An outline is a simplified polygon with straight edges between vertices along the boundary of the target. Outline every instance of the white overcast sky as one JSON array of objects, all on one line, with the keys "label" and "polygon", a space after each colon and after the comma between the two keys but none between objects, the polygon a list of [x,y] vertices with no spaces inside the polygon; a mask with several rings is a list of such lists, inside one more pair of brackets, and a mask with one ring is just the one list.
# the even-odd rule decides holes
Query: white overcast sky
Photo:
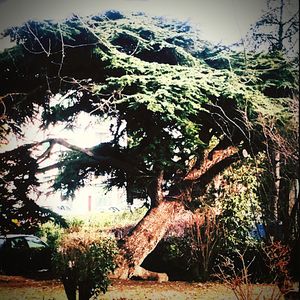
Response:
[{"label": "white overcast sky", "polygon": [[231,43],[236,41],[243,35],[245,35],[251,24],[255,22],[261,14],[261,11],[266,8],[266,0],[89,0],[81,1],[75,0],[71,1],[65,0],[0,0],[0,30],[12,25],[18,25],[30,19],[59,19],[67,17],[73,12],[84,16],[106,10],[113,9],[124,11],[141,11],[153,15],[166,16],[180,19],[189,20],[200,25],[203,33],[203,38],[216,42]]}]

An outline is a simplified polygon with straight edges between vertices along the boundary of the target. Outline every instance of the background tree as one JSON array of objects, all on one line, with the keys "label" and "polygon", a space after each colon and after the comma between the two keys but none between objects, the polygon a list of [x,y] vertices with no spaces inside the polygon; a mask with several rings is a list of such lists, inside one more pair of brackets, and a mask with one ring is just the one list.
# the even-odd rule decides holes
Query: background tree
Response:
[{"label": "background tree", "polygon": [[10,151],[1,154],[0,171],[1,176],[0,187],[1,200],[0,204],[1,218],[1,226],[0,224],[1,233],[35,233],[41,223],[51,220],[55,223],[65,227],[67,226],[66,221],[59,215],[48,209],[38,206],[35,202],[32,196],[32,192],[38,192],[39,183],[35,173],[37,171],[38,165],[35,159],[30,156],[30,150],[26,147],[21,146],[17,149]]},{"label": "background tree", "polygon": [[[297,133],[299,126],[298,121],[299,107],[298,103],[299,99],[297,92],[289,95],[295,99],[291,107],[294,111],[294,134],[287,139],[282,138],[282,130],[275,130],[269,125],[264,129],[274,136],[269,144],[268,151],[269,163],[267,167],[270,171],[269,179],[265,191],[269,191],[267,198],[273,200],[267,202],[265,213],[273,228],[272,234],[288,242],[291,236],[291,231],[298,237],[299,210],[299,183],[298,178],[293,169],[298,166],[295,159],[289,159],[294,155],[285,149],[286,145],[285,140],[290,140],[290,144],[294,144],[296,151],[293,153],[299,153],[298,143],[299,137]],[[261,17],[252,27],[249,34],[247,42],[257,51],[266,50],[270,53],[279,53],[290,60],[298,66],[299,60],[299,4],[295,1],[269,0],[267,3],[267,10]],[[283,87],[278,91],[270,87],[266,89],[274,92],[273,97],[282,97],[288,90]],[[279,83],[279,77],[288,76],[284,67],[278,74],[268,72]]]},{"label": "background tree", "polygon": [[[165,233],[170,223],[174,222],[187,210],[193,210],[195,201],[205,192],[205,187],[215,176],[234,162],[243,160],[243,151],[253,155],[266,149],[266,141],[275,138],[265,128],[281,130],[283,139],[294,133],[292,103],[292,95],[297,88],[298,83],[295,69],[279,55],[253,55],[246,66],[243,54],[223,51],[201,40],[198,34],[188,24],[157,18],[149,18],[141,14],[127,16],[111,11],[104,14],[84,18],[75,16],[60,23],[49,21],[39,22],[31,21],[18,28],[10,28],[4,33],[17,42],[16,46],[3,52],[0,57],[2,106],[5,110],[1,120],[2,132],[21,134],[21,125],[35,116],[37,111],[41,109],[43,125],[63,123],[71,128],[80,112],[95,116],[100,120],[112,120],[111,141],[89,148],[81,148],[61,139],[54,138],[22,146],[8,160],[3,153],[1,158],[7,169],[18,168],[17,158],[23,148],[23,157],[33,161],[29,169],[30,174],[43,173],[55,168],[59,168],[59,173],[53,185],[71,195],[75,189],[84,185],[92,175],[108,175],[107,186],[125,187],[129,204],[135,198],[150,199],[151,205],[146,215],[119,245],[123,258],[116,273],[118,277],[127,278],[135,275],[144,259],[156,246]],[[56,143],[68,149],[56,163],[41,168],[39,161],[46,161]],[[10,187],[15,184],[15,178],[2,178],[3,193],[7,199],[13,199],[15,193]],[[38,155],[30,151],[40,145],[46,146],[46,150]],[[61,96],[59,104],[54,101],[54,95]],[[284,77],[274,76],[280,72],[285,73]]]},{"label": "background tree", "polygon": [[256,50],[263,48],[267,49],[270,51],[279,51],[291,54],[295,57],[299,51],[299,6],[296,1],[291,0],[287,1],[281,0],[267,0],[267,9],[256,23],[252,27],[250,31],[250,42]]}]

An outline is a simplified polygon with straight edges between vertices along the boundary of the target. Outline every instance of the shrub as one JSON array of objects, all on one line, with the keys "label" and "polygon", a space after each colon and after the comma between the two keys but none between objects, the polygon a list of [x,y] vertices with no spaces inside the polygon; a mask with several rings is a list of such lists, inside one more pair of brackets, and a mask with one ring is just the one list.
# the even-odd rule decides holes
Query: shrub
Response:
[{"label": "shrub", "polygon": [[[275,242],[269,245],[262,245],[261,249],[265,262],[261,261],[264,266],[260,265],[268,275],[269,279],[271,294],[268,299],[273,300],[278,300],[284,298],[281,296],[289,294],[292,290],[291,278],[288,271],[288,267],[290,256],[290,248],[279,242]],[[255,264],[256,256],[253,256],[251,262],[247,261],[247,250],[242,253],[236,250],[238,260],[223,256],[221,257],[221,261],[218,266],[219,272],[216,274],[217,278],[221,279],[225,285],[233,291],[237,299],[246,300],[255,299],[259,299],[262,297],[255,297],[252,283],[253,281],[253,275],[251,271],[251,264]],[[260,268],[259,267],[256,261],[256,268]]]},{"label": "shrub", "polygon": [[210,207],[206,207],[202,214],[195,214],[193,217],[193,222],[190,230],[192,239],[191,247],[192,255],[198,263],[199,267],[199,279],[206,282],[209,278],[211,272],[214,259],[218,251],[220,237],[222,233],[222,229],[219,223],[215,209]]},{"label": "shrub", "polygon": [[71,218],[67,223],[68,223],[68,231],[71,232],[79,232],[84,225],[85,227],[85,223],[84,220],[83,220],[79,218],[73,217],[75,218]]},{"label": "shrub", "polygon": [[222,263],[218,267],[220,272],[216,275],[223,283],[223,284],[234,292],[236,299],[240,300],[244,300],[259,299],[254,297],[254,292],[253,285],[251,285],[249,270],[249,268],[253,261],[247,264],[244,258],[244,254],[236,250],[237,257],[240,261],[240,266],[242,267],[237,267],[234,260],[229,257],[222,256]]},{"label": "shrub", "polygon": [[206,207],[201,211],[196,211],[191,219],[189,224],[181,236],[169,236],[164,240],[167,255],[165,259],[169,262],[175,262],[187,271],[188,271],[187,277],[193,280],[207,281],[210,277],[216,256],[217,256],[219,249],[219,242],[221,234],[221,228],[214,209],[210,207]]},{"label": "shrub", "polygon": [[277,241],[263,247],[263,249],[265,262],[269,269],[269,275],[271,279],[272,277],[272,282],[278,285],[280,289],[283,294],[287,293],[291,288],[292,279],[289,272],[289,267],[291,251],[290,247],[285,245],[279,241]]},{"label": "shrub", "polygon": [[109,283],[108,274],[116,268],[115,259],[117,252],[116,242],[107,236],[102,236],[96,231],[86,231],[82,230],[80,231],[70,232],[65,234],[60,241],[58,250],[54,257],[54,265],[56,273],[63,282],[66,294],[69,300],[75,300],[77,289],[79,292],[79,300],[85,300],[89,299],[93,296],[98,296],[100,292],[106,293]]},{"label": "shrub", "polygon": [[59,241],[61,238],[64,231],[64,228],[60,227],[62,226],[57,225],[52,222],[47,222],[40,226],[38,232],[36,232],[37,237],[38,236],[47,243],[54,253],[56,251],[58,247]]}]

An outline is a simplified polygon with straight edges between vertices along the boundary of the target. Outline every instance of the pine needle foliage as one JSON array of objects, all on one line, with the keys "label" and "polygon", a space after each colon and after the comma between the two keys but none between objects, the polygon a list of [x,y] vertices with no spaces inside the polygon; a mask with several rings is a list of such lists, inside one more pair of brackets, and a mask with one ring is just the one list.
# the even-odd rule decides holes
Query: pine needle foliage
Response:
[{"label": "pine needle foliage", "polygon": [[[132,167],[129,173],[116,164],[98,163],[75,153],[62,157],[61,173],[55,182],[55,187],[73,191],[84,184],[91,174],[110,174],[109,185],[129,187],[128,178],[132,180],[129,188],[145,195],[148,188],[162,169],[167,188],[178,183],[178,178],[189,171],[191,159],[200,164],[212,141],[217,140],[217,148],[224,149],[231,144],[252,154],[265,150],[267,139],[269,146],[276,147],[275,128],[288,151],[295,153],[296,145],[287,143],[289,136],[295,136],[294,99],[298,97],[298,71],[280,53],[266,54],[244,53],[235,52],[202,40],[198,31],[186,23],[140,14],[124,15],[113,10],[102,14],[86,17],[75,15],[63,22],[45,21],[30,21],[19,27],[7,29],[4,34],[16,42],[16,46],[0,53],[0,87],[1,103],[4,109],[3,116],[0,120],[2,139],[8,132],[21,133],[21,125],[34,116],[37,108],[42,109],[43,126],[62,122],[71,127],[79,113],[85,112],[101,120],[114,119],[118,125],[111,128],[113,139],[106,146],[114,161],[121,161]],[[91,151],[107,158],[107,151],[102,147]],[[59,94],[66,100],[54,104],[53,96]],[[121,140],[127,140],[126,146],[122,144]],[[119,124],[125,124],[124,130]]]}]

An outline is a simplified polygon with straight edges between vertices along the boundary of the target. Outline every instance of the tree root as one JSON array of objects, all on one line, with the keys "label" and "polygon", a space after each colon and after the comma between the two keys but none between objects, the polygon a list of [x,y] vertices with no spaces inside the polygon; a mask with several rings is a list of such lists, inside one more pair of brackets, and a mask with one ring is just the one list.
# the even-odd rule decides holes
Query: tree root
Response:
[{"label": "tree root", "polygon": [[161,273],[149,271],[139,266],[138,265],[130,275],[129,278],[135,280],[146,280],[162,282],[167,282],[169,279],[167,274],[165,273]]}]

